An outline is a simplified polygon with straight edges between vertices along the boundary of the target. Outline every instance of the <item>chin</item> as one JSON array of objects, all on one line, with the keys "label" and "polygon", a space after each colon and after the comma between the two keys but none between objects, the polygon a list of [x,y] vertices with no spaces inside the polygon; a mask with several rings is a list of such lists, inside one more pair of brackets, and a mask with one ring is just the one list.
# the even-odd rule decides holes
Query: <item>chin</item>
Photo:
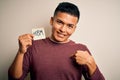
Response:
[{"label": "chin", "polygon": [[61,38],[57,37],[54,39],[58,42],[65,42],[68,41],[64,38]]},{"label": "chin", "polygon": [[63,42],[64,40],[65,39],[56,38],[54,39],[58,42]]},{"label": "chin", "polygon": [[67,41],[67,37],[60,37],[56,35],[53,35],[52,37],[55,41],[60,42],[66,42]]}]

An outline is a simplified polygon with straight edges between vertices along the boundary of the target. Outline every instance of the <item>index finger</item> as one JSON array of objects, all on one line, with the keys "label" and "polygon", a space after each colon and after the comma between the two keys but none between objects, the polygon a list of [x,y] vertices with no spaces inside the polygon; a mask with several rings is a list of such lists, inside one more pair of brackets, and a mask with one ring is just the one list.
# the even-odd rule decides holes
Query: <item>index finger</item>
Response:
[{"label": "index finger", "polygon": [[28,34],[29,36],[33,38],[35,36],[32,34]]},{"label": "index finger", "polygon": [[32,34],[25,34],[29,39],[33,39],[34,35]]}]

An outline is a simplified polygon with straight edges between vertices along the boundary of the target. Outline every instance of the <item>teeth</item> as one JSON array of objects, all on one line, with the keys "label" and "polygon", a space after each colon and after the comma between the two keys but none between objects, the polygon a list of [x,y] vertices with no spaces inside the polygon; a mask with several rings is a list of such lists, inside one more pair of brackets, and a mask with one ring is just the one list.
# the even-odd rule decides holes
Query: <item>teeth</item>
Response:
[{"label": "teeth", "polygon": [[61,37],[64,37],[66,35],[59,33],[57,34]]},{"label": "teeth", "polygon": [[59,36],[64,37],[64,35],[63,34],[59,34]]},{"label": "teeth", "polygon": [[65,37],[65,34],[62,33],[58,31],[57,33],[59,37],[63,37],[61,38]]}]

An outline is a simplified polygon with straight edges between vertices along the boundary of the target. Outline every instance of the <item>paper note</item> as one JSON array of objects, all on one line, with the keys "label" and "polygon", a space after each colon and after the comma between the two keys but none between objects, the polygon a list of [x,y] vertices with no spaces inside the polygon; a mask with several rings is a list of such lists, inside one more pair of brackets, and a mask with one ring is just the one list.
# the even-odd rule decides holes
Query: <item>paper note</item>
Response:
[{"label": "paper note", "polygon": [[45,39],[46,38],[44,28],[33,28],[32,31],[33,36],[34,34],[34,38],[32,39],[36,40],[41,39]]}]

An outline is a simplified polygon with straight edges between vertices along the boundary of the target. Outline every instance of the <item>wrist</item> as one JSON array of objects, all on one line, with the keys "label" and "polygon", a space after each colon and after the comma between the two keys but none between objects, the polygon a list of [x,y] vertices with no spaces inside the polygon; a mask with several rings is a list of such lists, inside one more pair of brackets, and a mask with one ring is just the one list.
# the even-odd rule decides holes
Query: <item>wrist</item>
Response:
[{"label": "wrist", "polygon": [[95,71],[97,67],[95,62],[92,56],[91,55],[88,59],[86,66],[87,65],[89,69],[89,74],[92,75]]},{"label": "wrist", "polygon": [[23,52],[19,49],[17,53],[19,55],[24,55],[26,53],[24,52]]},{"label": "wrist", "polygon": [[24,47],[19,47],[18,52],[22,54],[26,53],[26,48]]}]

